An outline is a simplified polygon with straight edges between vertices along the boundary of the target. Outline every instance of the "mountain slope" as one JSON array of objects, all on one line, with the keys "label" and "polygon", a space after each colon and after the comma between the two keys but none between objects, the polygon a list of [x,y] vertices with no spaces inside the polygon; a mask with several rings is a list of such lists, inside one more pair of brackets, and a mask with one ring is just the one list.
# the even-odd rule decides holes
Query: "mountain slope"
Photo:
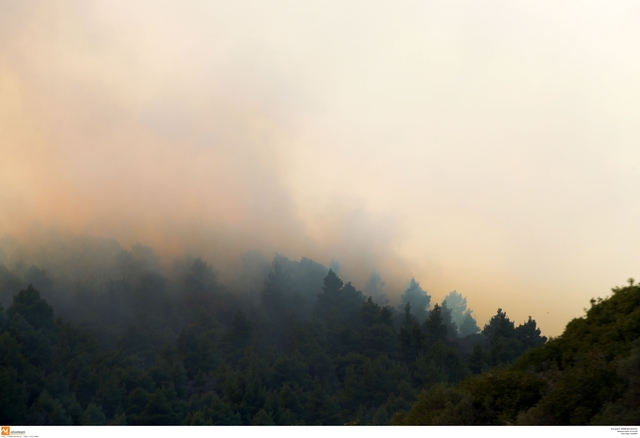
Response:
[{"label": "mountain slope", "polygon": [[613,294],[607,299],[591,300],[591,306],[584,317],[574,319],[567,326],[563,334],[540,347],[531,349],[508,368],[494,369],[467,379],[455,387],[441,386],[421,393],[410,412],[397,414],[392,421],[396,424],[520,424],[571,425],[602,424],[640,424],[640,289],[630,278],[629,286],[613,289]]}]

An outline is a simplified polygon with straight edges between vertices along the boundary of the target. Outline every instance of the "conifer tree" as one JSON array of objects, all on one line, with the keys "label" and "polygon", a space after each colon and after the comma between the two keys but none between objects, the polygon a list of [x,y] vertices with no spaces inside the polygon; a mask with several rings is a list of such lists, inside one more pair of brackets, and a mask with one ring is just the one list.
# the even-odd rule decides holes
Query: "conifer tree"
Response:
[{"label": "conifer tree", "polygon": [[375,270],[371,275],[368,281],[365,286],[364,291],[365,294],[370,296],[373,300],[373,301],[382,306],[386,305],[388,303],[388,299],[386,295],[383,290],[385,282],[381,280],[380,276]]},{"label": "conifer tree", "polygon": [[440,340],[444,341],[447,336],[448,329],[442,313],[442,308],[440,305],[436,304],[433,309],[429,312],[429,316],[423,325],[430,345],[431,345]]},{"label": "conifer tree", "polygon": [[[464,337],[473,334],[478,333],[480,330],[475,320],[471,314],[473,311],[467,308],[467,300],[461,294],[454,290],[447,295],[443,301],[451,312],[451,318],[453,323],[455,323],[457,330],[457,335]],[[450,337],[453,333],[449,333]]]},{"label": "conifer tree", "polygon": [[431,297],[420,287],[420,283],[413,278],[410,281],[409,285],[401,297],[402,304],[399,306],[399,310],[403,311],[407,303],[410,304],[414,316],[418,321],[419,324],[423,323],[427,316],[427,309],[429,308]]}]

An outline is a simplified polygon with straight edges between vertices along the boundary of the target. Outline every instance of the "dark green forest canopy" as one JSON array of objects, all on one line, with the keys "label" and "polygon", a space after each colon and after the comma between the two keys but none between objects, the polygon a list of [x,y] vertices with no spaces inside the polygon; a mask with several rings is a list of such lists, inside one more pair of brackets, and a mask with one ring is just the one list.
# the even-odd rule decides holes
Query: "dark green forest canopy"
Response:
[{"label": "dark green forest canopy", "polygon": [[[578,425],[640,425],[640,288],[630,280],[628,286],[614,289],[611,298],[593,300],[585,316],[570,321],[562,335],[536,348],[531,348],[510,365],[468,377],[457,385],[447,386],[441,385],[421,393],[412,409],[407,413],[399,413],[393,419],[394,424],[469,424]],[[507,316],[500,311],[482,331],[486,336],[513,331]],[[534,322],[530,321],[515,329],[526,345],[531,346],[539,342]],[[510,347],[506,345],[494,355],[498,358]]]},{"label": "dark green forest canopy", "polygon": [[[240,280],[223,285],[213,267],[200,259],[186,259],[176,264],[172,275],[165,274],[152,251],[136,246],[132,251],[114,250],[111,264],[76,278],[66,290],[63,276],[50,278],[47,272],[37,267],[9,269],[0,265],[0,290],[3,302],[13,287],[11,303],[0,309],[0,384],[4,389],[0,405],[1,424],[246,424],[386,424],[410,421],[428,393],[435,401],[435,413],[440,399],[476,409],[476,398],[490,387],[492,400],[499,404],[499,388],[510,389],[508,373],[538,373],[575,367],[582,352],[578,347],[574,356],[567,356],[559,343],[573,339],[565,335],[546,344],[532,318],[517,327],[500,308],[485,328],[463,335],[456,322],[471,314],[463,297],[450,294],[451,308],[446,303],[430,305],[430,296],[414,281],[409,284],[402,313],[387,305],[379,275],[372,275],[368,287],[382,302],[343,281],[334,271],[306,258],[296,262],[279,255],[270,263],[255,255],[247,258]],[[581,332],[575,337],[586,344],[602,338],[602,362],[605,369],[620,357],[628,357],[633,330],[623,323],[620,336]],[[477,423],[495,424],[524,418],[521,410],[505,413],[492,407],[491,413],[472,416]],[[532,378],[526,389],[536,389],[530,399],[504,402],[506,406],[524,406],[548,388]],[[633,397],[623,392],[626,367],[612,373],[619,397]],[[607,301],[602,301],[589,310],[603,321],[612,319],[607,311],[598,311]],[[572,321],[575,330],[589,330]],[[542,371],[530,371],[535,363]],[[602,394],[606,402],[616,400]]]}]

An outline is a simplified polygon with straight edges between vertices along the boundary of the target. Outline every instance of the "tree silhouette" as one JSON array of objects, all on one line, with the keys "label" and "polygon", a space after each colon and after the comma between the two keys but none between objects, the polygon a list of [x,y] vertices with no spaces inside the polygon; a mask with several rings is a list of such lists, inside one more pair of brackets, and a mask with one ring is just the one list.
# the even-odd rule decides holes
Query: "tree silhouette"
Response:
[{"label": "tree silhouette", "polygon": [[400,311],[403,311],[407,303],[410,304],[413,314],[420,324],[427,318],[427,310],[429,307],[431,298],[420,286],[420,284],[413,277],[410,281],[409,285],[401,297],[402,304],[399,307]]},{"label": "tree silhouette", "polygon": [[385,282],[381,280],[380,275],[374,271],[371,275],[368,281],[365,286],[364,291],[365,294],[370,296],[376,303],[383,306],[388,303],[388,299],[386,295],[383,290]]}]

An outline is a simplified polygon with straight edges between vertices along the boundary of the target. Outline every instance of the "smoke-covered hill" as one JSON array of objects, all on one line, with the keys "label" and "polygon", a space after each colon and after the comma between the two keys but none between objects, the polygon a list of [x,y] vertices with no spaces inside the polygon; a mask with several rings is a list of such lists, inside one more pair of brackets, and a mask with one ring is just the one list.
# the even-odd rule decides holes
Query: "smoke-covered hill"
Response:
[{"label": "smoke-covered hill", "polygon": [[410,409],[420,391],[438,391],[441,384],[452,385],[492,367],[508,365],[530,348],[545,342],[533,319],[516,326],[500,308],[481,333],[463,296],[454,291],[441,303],[432,303],[432,297],[412,279],[396,307],[388,306],[380,274],[373,272],[364,293],[339,276],[337,262],[330,269],[305,257],[296,262],[278,254],[269,262],[256,252],[245,255],[235,275],[223,282],[214,267],[199,258],[183,257],[167,269],[151,249],[137,244],[127,251],[114,241],[80,239],[50,251],[43,248],[31,253],[30,261],[0,266],[0,384],[4,391],[0,404],[0,422],[4,424],[387,424],[394,415]]}]

